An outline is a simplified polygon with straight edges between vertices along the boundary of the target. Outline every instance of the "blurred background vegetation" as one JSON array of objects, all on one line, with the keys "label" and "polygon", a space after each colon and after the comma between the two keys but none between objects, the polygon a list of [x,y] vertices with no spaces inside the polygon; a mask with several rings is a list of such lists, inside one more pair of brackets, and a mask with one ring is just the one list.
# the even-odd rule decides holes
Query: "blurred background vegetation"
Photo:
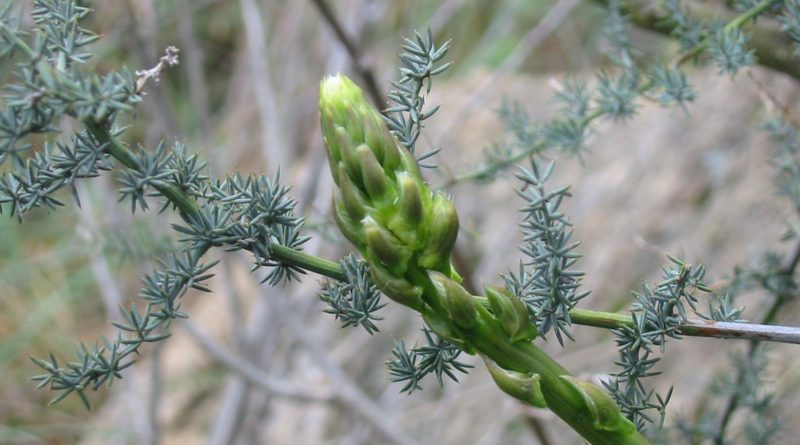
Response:
[{"label": "blurred background vegetation", "polygon": [[[38,371],[28,358],[54,352],[65,356],[81,342],[116,335],[108,322],[118,317],[118,305],[129,305],[139,288],[138,279],[174,241],[170,214],[131,214],[117,204],[112,178],[105,177],[80,186],[81,210],[70,203],[56,213],[34,212],[23,225],[3,214],[0,228],[0,443],[19,444],[312,444],[434,443],[517,444],[569,444],[578,440],[549,412],[524,409],[498,392],[482,369],[440,390],[434,381],[423,382],[424,392],[401,396],[383,366],[394,340],[416,341],[419,320],[391,305],[382,311],[381,332],[370,338],[360,330],[343,330],[320,309],[317,277],[281,290],[259,287],[242,256],[214,253],[224,261],[212,284],[213,294],[187,295],[183,304],[191,319],[173,326],[176,335],[162,347],[150,347],[114,388],[91,394],[95,409],[87,412],[76,397],[48,407],[49,393],[35,389],[30,377]],[[597,3],[572,1],[418,1],[328,0],[329,7],[357,51],[354,59],[323,15],[317,1],[243,0],[121,0],[96,3],[86,26],[104,37],[95,45],[99,69],[150,67],[168,44],[181,48],[181,64],[148,90],[144,102],[128,120],[126,140],[152,149],[160,140],[185,142],[189,150],[201,152],[216,174],[277,172],[292,189],[314,237],[308,250],[336,259],[348,251],[330,227],[331,190],[317,123],[317,87],[323,77],[341,70],[365,84],[363,73],[370,72],[382,94],[395,78],[401,38],[430,27],[439,43],[452,38],[452,68],[435,84],[430,103],[444,105],[422,136],[422,147],[441,147],[440,170],[428,174],[434,185],[480,164],[482,150],[507,138],[496,112],[504,97],[520,101],[536,120],[553,114],[551,98],[566,77],[591,81],[595,73],[608,68],[602,31],[604,13]],[[586,287],[594,291],[585,306],[617,311],[631,303],[629,291],[658,278],[665,251],[708,264],[720,287],[737,265],[755,264],[769,247],[781,251],[780,237],[792,223],[792,210],[771,192],[768,141],[759,133],[765,88],[791,105],[798,96],[797,81],[758,67],[732,80],[716,77],[713,67],[690,68],[700,99],[685,111],[646,104],[629,123],[602,122],[582,160],[561,156],[555,182],[574,185],[569,210],[585,255]],[[490,283],[518,262],[514,182],[509,176],[489,185],[462,184],[451,187],[464,225],[459,242],[476,281]],[[741,346],[720,340],[691,340],[671,345],[659,389],[677,386],[669,423],[701,412],[714,382],[731,369],[727,351]],[[609,333],[585,328],[576,330],[577,344],[547,348],[579,375],[600,376],[613,372],[614,346]],[[770,388],[781,393],[780,412],[797,412],[800,369],[795,348],[771,347]],[[218,348],[229,350],[287,386],[287,395],[274,395],[255,380],[221,363]],[[636,47],[654,59],[674,54],[674,41],[634,27]],[[744,316],[755,320],[763,292],[752,291],[743,300],[753,310]],[[379,421],[365,417],[357,405],[366,399],[380,408]],[[389,439],[380,430],[393,427],[408,433],[407,442]],[[778,321],[797,325],[797,304],[791,305]],[[792,443],[792,416],[787,414],[785,443]],[[344,396],[333,389],[353,387],[356,395]]]}]

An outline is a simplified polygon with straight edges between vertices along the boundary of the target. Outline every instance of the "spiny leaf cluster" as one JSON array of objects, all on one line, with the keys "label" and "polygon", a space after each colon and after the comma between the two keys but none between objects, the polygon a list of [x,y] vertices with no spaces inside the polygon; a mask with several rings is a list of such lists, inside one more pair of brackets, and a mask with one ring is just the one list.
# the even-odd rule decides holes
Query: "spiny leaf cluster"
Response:
[{"label": "spiny leaf cluster", "polygon": [[[274,243],[300,250],[308,238],[300,234],[302,219],[293,216],[295,202],[287,196],[288,188],[281,186],[278,180],[262,176],[246,177],[236,175],[223,179],[213,179],[199,172],[205,166],[179,147],[168,151],[160,149],[153,152],[141,151],[135,156],[137,168],[130,168],[122,180],[121,199],[130,199],[132,211],[139,204],[143,210],[148,208],[146,200],[163,196],[163,191],[172,187],[184,189],[196,196],[201,204],[195,213],[184,215],[184,222],[172,225],[180,235],[180,253],[171,254],[153,273],[144,277],[139,297],[147,303],[142,311],[135,305],[122,310],[123,321],[112,323],[122,332],[114,342],[103,340],[105,347],[83,348],[77,352],[76,361],[63,367],[53,358],[47,361],[35,360],[47,373],[35,379],[61,393],[54,401],[60,400],[65,394],[91,387],[95,389],[102,383],[111,383],[143,344],[162,340],[168,337],[168,328],[171,320],[187,317],[180,309],[180,300],[190,289],[209,291],[204,283],[213,275],[209,271],[217,263],[201,264],[200,259],[211,247],[221,247],[228,251],[249,250],[255,257],[254,268],[267,267],[271,269],[263,280],[271,285],[298,278],[304,270],[272,259],[270,245]],[[129,187],[131,177],[138,177],[143,186],[138,188]]]},{"label": "spiny leaf cluster", "polygon": [[[177,208],[183,221],[172,226],[181,237],[178,253],[169,254],[151,274],[145,276],[139,297],[146,303],[142,309],[134,305],[122,310],[122,319],[113,323],[121,332],[114,341],[105,339],[90,346],[81,345],[72,362],[62,363],[53,354],[47,359],[33,359],[46,373],[35,378],[41,387],[47,386],[58,393],[54,402],[75,392],[89,405],[84,392],[112,382],[131,361],[143,344],[165,339],[172,320],[187,317],[180,309],[181,298],[191,289],[205,292],[214,262],[202,263],[201,258],[212,247],[253,252],[254,268],[269,267],[265,281],[272,285],[300,277],[302,269],[273,259],[271,246],[279,245],[299,250],[308,238],[299,233],[303,220],[294,216],[295,203],[278,180],[263,176],[214,178],[204,172],[206,165],[179,143],[169,147],[162,142],[154,149],[131,150],[119,141],[122,130],[114,128],[114,119],[140,101],[140,80],[125,69],[101,75],[95,74],[87,46],[98,38],[79,24],[90,11],[71,0],[35,0],[32,10],[34,28],[22,29],[21,11],[11,2],[5,2],[0,10],[0,55],[12,70],[14,81],[6,86],[0,118],[0,163],[11,164],[0,176],[0,212],[6,210],[19,218],[38,207],[51,211],[64,204],[56,193],[67,185],[78,202],[75,181],[119,169],[120,201],[129,202],[131,211],[149,209],[152,202],[162,201],[161,212],[171,204]],[[61,137],[57,134],[64,119],[84,123],[85,129]],[[31,135],[44,134],[48,137],[42,150],[32,152]],[[111,159],[120,159],[123,169]]]},{"label": "spiny leaf cluster", "polygon": [[110,124],[116,113],[131,109],[131,105],[141,100],[133,76],[127,69],[98,76],[86,65],[91,55],[84,49],[98,37],[78,24],[90,12],[87,8],[76,6],[75,2],[36,0],[31,14],[36,25],[33,30],[23,30],[21,14],[14,2],[5,2],[0,11],[0,54],[4,72],[13,66],[13,82],[6,85],[3,96],[3,106],[0,110],[0,166],[9,160],[12,164],[6,172],[0,174],[0,212],[6,209],[20,218],[33,209],[41,207],[51,210],[64,203],[52,195],[63,187],[68,186],[77,200],[74,184],[77,179],[95,177],[101,172],[112,168],[112,164],[102,145],[84,130],[54,143],[46,142],[44,149],[26,156],[32,145],[28,140],[31,135],[57,133],[64,118],[103,120]]},{"label": "spiny leaf cluster", "polygon": [[660,415],[659,428],[663,423],[666,407],[672,393],[672,389],[663,397],[646,388],[642,379],[660,374],[652,369],[660,358],[654,356],[654,345],[663,353],[668,338],[679,339],[679,327],[686,322],[689,310],[695,311],[697,302],[696,291],[711,292],[702,281],[706,270],[702,265],[694,267],[685,264],[676,258],[670,257],[673,266],[664,269],[664,280],[654,287],[643,286],[642,291],[633,294],[636,300],[631,309],[633,324],[613,331],[619,350],[619,360],[615,363],[623,369],[615,374],[613,380],[603,382],[628,418],[636,424],[639,430],[645,429],[646,422],[655,422],[648,412],[655,411]]},{"label": "spiny leaf cluster", "polygon": [[[451,66],[452,62],[440,64],[449,49],[449,40],[437,48],[430,28],[423,37],[417,32],[414,39],[405,39],[400,57],[400,68],[401,80],[392,83],[394,88],[390,92],[388,96],[390,106],[384,112],[386,121],[391,131],[404,147],[412,153],[416,153],[416,142],[424,125],[424,121],[434,115],[438,111],[439,105],[428,111],[424,110],[425,100],[430,91],[432,84],[432,78],[444,72]],[[437,154],[441,149],[433,149],[416,157],[421,168],[435,168],[435,164],[428,164],[424,161]]]},{"label": "spiny leaf cluster", "polygon": [[[697,18],[682,0],[667,0],[660,5],[668,16],[666,20],[672,28],[671,35],[681,43],[681,51],[671,63],[665,63],[658,57],[648,61],[643,57],[630,33],[630,22],[622,2],[615,0],[608,2],[608,12],[602,33],[608,45],[606,52],[611,62],[619,69],[615,72],[605,70],[598,75],[594,88],[588,88],[586,83],[569,79],[558,89],[554,98],[560,111],[559,115],[543,123],[522,123],[528,115],[520,104],[503,105],[500,110],[500,117],[512,131],[513,141],[495,144],[487,153],[482,167],[460,178],[482,181],[489,180],[526,157],[553,150],[580,155],[592,133],[592,123],[599,119],[626,120],[633,117],[643,100],[655,101],[665,106],[676,105],[686,109],[686,105],[696,99],[697,94],[681,67],[686,62],[700,59],[704,55],[718,66],[720,73],[734,75],[741,69],[755,63],[754,51],[748,47],[748,36],[741,28],[746,21],[735,19],[728,23],[708,23]],[[765,0],[747,6],[742,16],[778,13],[784,29],[791,35],[800,34],[797,2],[787,2],[782,8],[778,0]]]},{"label": "spiny leaf cluster", "polygon": [[563,345],[563,336],[572,337],[568,330],[571,323],[569,312],[590,292],[578,290],[584,273],[573,268],[580,255],[574,251],[579,243],[572,241],[572,225],[566,215],[559,210],[564,198],[570,196],[568,186],[549,191],[544,185],[551,175],[555,165],[553,161],[543,169],[537,161],[531,161],[531,169],[521,169],[517,176],[525,185],[517,192],[527,203],[521,210],[523,214],[522,228],[524,237],[521,249],[526,258],[520,265],[518,273],[509,272],[504,278],[508,289],[525,302],[536,323],[540,336],[544,338],[552,329],[559,343]]},{"label": "spiny leaf cluster", "polygon": [[34,362],[44,370],[45,374],[34,376],[32,380],[39,381],[39,388],[46,387],[58,393],[50,403],[56,403],[73,393],[78,394],[88,410],[90,403],[84,392],[88,389],[96,390],[103,385],[111,385],[115,379],[121,378],[121,371],[131,365],[143,344],[164,340],[169,336],[167,329],[171,321],[178,318],[186,318],[186,314],[180,311],[180,299],[190,288],[202,291],[210,291],[204,284],[212,275],[207,272],[215,263],[199,264],[199,258],[191,253],[171,254],[167,261],[161,262],[161,268],[142,278],[144,287],[138,296],[148,302],[142,312],[133,304],[130,310],[123,310],[123,320],[113,323],[121,332],[114,342],[104,338],[90,347],[83,344],[76,352],[76,357],[74,361],[63,364],[52,354],[46,359],[33,358]]},{"label": "spiny leaf cluster", "polygon": [[411,393],[422,388],[419,383],[427,375],[433,373],[436,377],[439,385],[443,386],[443,377],[447,376],[454,381],[459,381],[455,372],[467,373],[472,365],[458,361],[461,349],[449,342],[439,337],[428,329],[423,329],[425,344],[408,349],[403,341],[396,342],[392,352],[395,358],[385,363],[390,373],[392,382],[406,382],[400,392]]},{"label": "spiny leaf cluster", "polygon": [[377,288],[370,278],[369,265],[363,260],[358,258],[351,253],[340,261],[346,277],[346,281],[327,281],[323,283],[321,292],[318,297],[329,306],[324,312],[331,314],[342,323],[343,327],[360,325],[371,335],[379,329],[374,322],[384,319],[374,313],[387,305],[381,302],[381,295]]}]

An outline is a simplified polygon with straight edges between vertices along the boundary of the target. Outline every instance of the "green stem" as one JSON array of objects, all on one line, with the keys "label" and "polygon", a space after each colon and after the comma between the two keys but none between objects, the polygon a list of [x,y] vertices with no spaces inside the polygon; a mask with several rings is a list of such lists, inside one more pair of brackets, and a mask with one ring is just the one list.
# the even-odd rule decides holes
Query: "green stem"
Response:
[{"label": "green stem", "polygon": [[633,326],[632,316],[628,315],[615,313],[597,311],[582,309],[574,309],[570,311],[570,318],[573,324],[583,325],[608,329],[618,329],[624,326]]},{"label": "green stem", "polygon": [[[341,281],[347,280],[343,269],[339,263],[322,258],[272,242],[269,247],[272,257],[279,261]],[[113,157],[128,168],[135,169],[139,167],[137,158],[118,138],[114,137],[106,126],[91,119],[86,119],[84,123],[88,131],[99,141],[105,145],[105,150]],[[199,213],[199,208],[195,199],[187,195],[177,187],[171,185],[155,187],[158,191],[174,204],[184,218]]]},{"label": "green stem", "polygon": [[584,400],[562,377],[571,375],[563,367],[545,352],[531,342],[512,342],[499,324],[491,322],[493,316],[481,305],[477,305],[481,320],[476,329],[463,332],[467,341],[479,351],[490,358],[503,368],[527,374],[539,374],[542,393],[547,403],[547,407],[567,423],[591,444],[616,445],[638,445],[651,444],[640,432],[626,434],[597,428]]},{"label": "green stem", "polygon": [[[100,142],[106,144],[105,150],[129,169],[137,169],[139,166],[137,158],[116,138],[110,132],[105,125],[98,123],[94,120],[86,119],[84,123],[88,131]],[[156,189],[178,208],[182,216],[186,216],[195,215],[200,211],[196,201],[174,185],[167,185],[165,186],[157,186]]]},{"label": "green stem", "polygon": [[[741,27],[750,20],[754,19],[778,3],[783,0],[762,0],[762,1],[733,19],[725,25],[723,29],[727,33]],[[709,38],[705,38],[704,40],[696,45],[677,59],[674,63],[675,66],[679,66],[698,55],[703,51],[709,47]]]},{"label": "green stem", "polygon": [[784,0],[763,0],[731,21],[725,26],[725,30],[729,32],[734,29],[742,26],[747,22],[757,17],[778,3]]},{"label": "green stem", "polygon": [[[761,340],[797,343],[799,333],[793,332],[773,334],[775,327],[735,323],[728,323],[721,327],[719,323],[695,323],[679,328],[682,335],[705,337],[757,339]],[[272,256],[275,260],[337,280],[344,281],[346,277],[340,263],[319,257],[272,242],[269,247]],[[632,325],[632,318],[628,315],[582,309],[573,309],[570,313],[570,318],[574,324],[610,329],[615,329]],[[138,168],[138,160],[106,127],[88,119],[85,124],[88,131],[102,143],[106,144],[106,151],[128,168]],[[158,187],[158,189],[167,199],[175,205],[184,217],[196,214],[200,210],[195,200],[174,186]],[[477,302],[485,307],[489,306],[485,297],[475,297]],[[425,274],[421,271],[416,278],[431,285]],[[443,308],[433,307],[432,313],[440,313]],[[429,293],[433,290],[428,286],[425,293]],[[435,305],[435,301],[427,303]],[[788,340],[786,334],[791,334]]]},{"label": "green stem", "polygon": [[[777,326],[766,324],[759,324],[728,322],[709,320],[689,319],[677,328],[677,333],[681,335],[699,337],[729,339],[741,339],[755,341],[770,341],[794,344],[800,344],[800,329],[793,327]],[[627,326],[633,326],[632,316],[628,315],[580,309],[573,309],[570,313],[571,321],[575,324],[597,327],[607,329],[617,329]],[[764,323],[768,323],[772,320],[768,317]]]},{"label": "green stem", "polygon": [[[545,150],[549,145],[545,142],[541,142],[535,145],[522,150],[498,162],[451,178],[439,187],[444,188],[466,181],[478,181],[486,178],[513,165],[531,155]],[[742,26],[760,15],[782,0],[762,0],[762,1],[733,19],[724,26],[724,31],[729,32]],[[677,67],[692,59],[708,48],[709,41],[707,37],[685,53],[679,56],[672,64]],[[582,119],[582,124],[587,126],[604,114],[600,111],[596,110]],[[654,85],[654,81],[650,80],[639,88],[639,93],[644,93]],[[632,15],[637,23],[643,20],[632,9],[624,9]],[[602,0],[594,0],[600,3],[607,3]]]},{"label": "green stem", "polygon": [[[528,374],[536,374],[540,376],[541,389],[549,408],[589,442],[596,445],[643,445],[651,443],[638,432],[627,434],[602,430],[596,427],[583,399],[561,376],[570,375],[560,364],[531,342],[512,342],[485,307],[487,303],[485,297],[475,297],[480,318],[477,328],[466,331],[457,328],[459,336],[475,349],[507,369]],[[274,259],[338,280],[346,279],[342,268],[338,263],[299,251],[273,242],[270,246],[270,252]],[[138,160],[104,125],[88,120],[85,126],[100,142],[106,144],[107,152],[128,168],[138,168]],[[632,323],[630,316],[576,309],[571,312],[573,322],[606,328],[617,328]],[[416,271],[416,281],[423,283],[427,296],[423,316],[440,327],[448,327],[446,310],[433,295],[436,291],[424,271]],[[200,211],[196,201],[175,186],[164,186],[157,189],[176,206],[184,218]]]},{"label": "green stem", "polygon": [[347,279],[342,266],[337,262],[332,261],[319,257],[273,242],[269,247],[271,256],[284,263],[317,273],[336,280],[343,281]]},{"label": "green stem", "polygon": [[[545,142],[541,142],[536,144],[497,162],[461,175],[456,176],[451,178],[439,187],[441,189],[466,181],[477,181],[489,177],[497,172],[505,169],[534,154],[545,150],[549,145]],[[583,118],[581,122],[581,126],[587,126],[604,114],[600,110],[596,110]]]}]

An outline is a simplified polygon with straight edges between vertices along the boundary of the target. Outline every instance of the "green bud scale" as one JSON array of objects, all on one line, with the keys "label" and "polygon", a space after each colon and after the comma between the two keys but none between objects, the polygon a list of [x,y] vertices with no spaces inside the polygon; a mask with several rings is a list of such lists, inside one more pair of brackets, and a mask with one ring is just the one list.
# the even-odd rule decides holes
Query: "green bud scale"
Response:
[{"label": "green bud scale", "polygon": [[500,323],[503,329],[509,336],[512,342],[533,340],[538,334],[536,326],[530,319],[529,313],[527,307],[523,301],[504,288],[494,287],[485,287],[485,292],[494,316]]},{"label": "green bud scale", "polygon": [[504,369],[498,365],[488,357],[481,355],[492,378],[500,389],[513,397],[523,401],[535,407],[542,408],[547,408],[547,403],[540,386],[540,377],[537,373],[529,375],[514,371]]},{"label": "green bud scale", "polygon": [[599,430],[615,432],[625,434],[630,434],[637,430],[635,425],[621,413],[620,408],[614,400],[606,391],[591,383],[583,380],[580,380],[568,375],[562,375],[561,379],[569,384],[577,394],[583,398],[586,408],[592,418],[594,427]]},{"label": "green bud scale", "polygon": [[467,331],[474,329],[481,322],[474,298],[457,282],[442,273],[435,271],[429,271],[428,274],[437,291],[437,296],[448,315],[450,321],[454,326]]}]

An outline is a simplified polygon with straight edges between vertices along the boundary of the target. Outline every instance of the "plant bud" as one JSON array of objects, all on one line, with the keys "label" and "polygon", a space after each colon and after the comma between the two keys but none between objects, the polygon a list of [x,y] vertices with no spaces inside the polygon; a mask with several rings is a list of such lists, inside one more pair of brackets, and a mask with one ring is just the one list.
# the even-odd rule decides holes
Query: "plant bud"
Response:
[{"label": "plant bud", "polygon": [[424,215],[422,194],[417,184],[406,172],[398,174],[397,180],[400,191],[398,206],[399,212],[408,223],[413,226],[421,225]]},{"label": "plant bud", "polygon": [[319,104],[322,118],[331,120],[340,126],[344,126],[347,119],[346,110],[353,108],[354,104],[363,103],[365,99],[360,88],[353,83],[350,79],[340,73],[336,75],[328,77],[321,82],[320,87],[320,91]]},{"label": "plant bud", "polygon": [[[359,156],[356,147],[347,132],[343,127],[337,127],[336,132],[337,142],[341,156],[341,160],[344,164],[350,177],[357,183],[362,183],[362,178],[361,169]],[[336,174],[335,169],[331,174]]]},{"label": "plant bud", "polygon": [[[334,128],[330,122],[323,119],[323,142],[325,147],[330,170],[332,172],[333,178],[338,186],[338,176],[336,173],[338,164],[341,160],[341,155],[338,144],[339,144],[337,135]],[[325,123],[329,123],[326,127]]]},{"label": "plant bud", "polygon": [[401,169],[409,173],[412,177],[414,179],[421,183],[425,183],[423,178],[420,172],[419,167],[416,160],[410,152],[406,149],[396,145],[396,151],[400,159]]},{"label": "plant bud", "polygon": [[537,374],[525,374],[518,372],[504,369],[492,360],[484,356],[482,356],[488,370],[494,381],[499,388],[506,393],[517,399],[539,408],[547,408],[547,403],[540,386],[540,376]]},{"label": "plant bud", "polygon": [[437,296],[446,310],[451,321],[459,328],[469,330],[475,328],[479,321],[479,316],[473,296],[468,293],[460,284],[441,273],[436,271],[428,271],[428,275],[437,289]]},{"label": "plant bud", "polygon": [[392,171],[396,166],[388,165],[386,152],[392,150],[394,143],[394,138],[388,130],[382,118],[379,117],[371,119],[367,119],[364,123],[364,141],[373,151],[376,157],[386,171]]},{"label": "plant bud", "polygon": [[419,260],[419,264],[425,268],[438,270],[446,273],[450,271],[450,256],[457,237],[459,225],[458,217],[454,204],[441,194],[437,193],[428,212],[427,224],[429,228],[429,238]]},{"label": "plant bud", "polygon": [[358,157],[359,155],[364,187],[372,201],[383,201],[392,190],[393,192],[393,187],[388,176],[376,159],[375,155],[369,147],[363,144],[357,147]]},{"label": "plant bud", "polygon": [[537,336],[538,332],[535,324],[530,321],[528,309],[523,301],[516,296],[511,294],[506,288],[485,287],[484,289],[494,316],[500,323],[503,329],[509,336],[512,342],[533,340]]},{"label": "plant bud", "polygon": [[[357,160],[356,156],[350,158],[342,145],[343,141],[336,133],[338,128],[348,135],[348,146],[352,148],[364,143],[372,150],[379,164],[388,172],[394,172],[401,164],[400,156],[395,138],[390,132],[378,110],[368,101],[359,87],[344,75],[338,74],[327,78],[321,83],[319,100],[322,132],[327,145],[329,155],[337,159],[336,166],[339,157],[346,160],[348,169],[352,169],[354,165],[353,160]],[[360,183],[360,175],[351,170],[351,177]]]},{"label": "plant bud", "polygon": [[347,240],[351,242],[355,247],[361,251],[366,246],[366,237],[362,225],[354,222],[351,218],[342,200],[334,197],[333,208],[332,214],[339,229]]},{"label": "plant bud", "polygon": [[560,378],[570,386],[575,392],[581,396],[593,420],[593,425],[595,429],[605,431],[617,432],[623,434],[630,434],[636,431],[636,426],[622,414],[619,407],[616,402],[606,391],[587,381],[580,380],[568,375],[561,375]]},{"label": "plant bud", "polygon": [[347,173],[343,163],[340,163],[338,170],[338,184],[341,194],[341,199],[352,221],[361,221],[366,215],[368,208],[368,203],[362,192],[355,186]]},{"label": "plant bud", "polygon": [[370,216],[366,216],[361,222],[364,228],[367,247],[367,252],[370,259],[379,261],[396,277],[404,276],[413,252],[384,227],[379,224],[375,219]]},{"label": "plant bud", "polygon": [[438,336],[455,345],[465,353],[471,355],[475,355],[477,352],[474,346],[460,337],[460,334],[455,331],[455,327],[450,324],[448,320],[441,318],[436,314],[431,311],[426,311],[421,313],[424,323]]},{"label": "plant bud", "polygon": [[395,206],[396,211],[390,218],[387,223],[387,227],[408,246],[415,250],[422,248],[427,238],[428,228],[423,222],[424,216],[424,212],[422,195],[416,182],[405,172],[398,172],[397,177],[397,182],[399,189],[399,196]]},{"label": "plant bud", "polygon": [[422,308],[423,302],[421,298],[423,291],[421,287],[412,285],[407,279],[395,277],[386,269],[379,264],[370,264],[371,277],[376,285],[386,296],[399,303],[418,310]]},{"label": "plant bud", "polygon": [[390,134],[388,128],[385,128],[386,136],[387,134],[389,139],[384,147],[384,156],[383,163],[384,169],[388,172],[394,172],[400,169],[402,164],[401,155],[402,152],[407,152],[407,150],[399,146],[397,141],[394,136]]},{"label": "plant bud", "polygon": [[369,118],[368,113],[365,113],[366,110],[358,104],[354,103],[345,109],[346,119],[346,123],[345,127],[350,137],[356,144],[360,144],[365,141],[364,134],[364,119]]}]

